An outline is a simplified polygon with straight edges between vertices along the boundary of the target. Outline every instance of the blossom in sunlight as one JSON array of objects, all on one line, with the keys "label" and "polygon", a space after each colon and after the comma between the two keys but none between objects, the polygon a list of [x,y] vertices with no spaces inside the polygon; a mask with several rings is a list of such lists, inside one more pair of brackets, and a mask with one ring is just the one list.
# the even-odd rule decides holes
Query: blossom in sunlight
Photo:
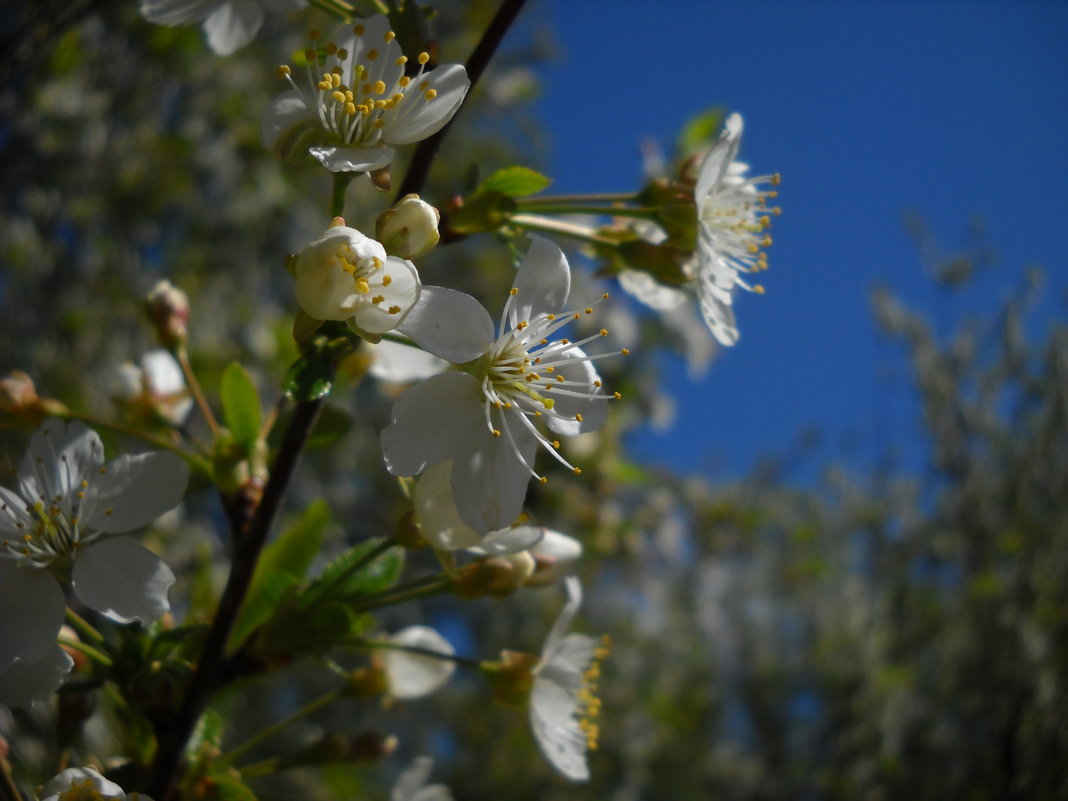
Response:
[{"label": "blossom in sunlight", "polygon": [[606,329],[578,341],[559,336],[562,328],[594,310],[563,311],[570,289],[570,271],[563,252],[549,241],[532,235],[530,250],[522,261],[503,311],[497,334],[488,312],[470,295],[439,287],[424,287],[420,299],[398,330],[429,352],[452,363],[455,369],[436,375],[406,390],[394,404],[390,424],[381,432],[385,466],[395,475],[412,476],[449,459],[452,496],[462,522],[480,534],[510,526],[520,513],[530,477],[546,480],[534,470],[534,458],[539,443],[572,471],[581,472],[558,453],[560,442],[542,433],[535,421],[542,420],[554,435],[573,435],[597,429],[605,421],[605,400],[619,395],[606,395],[592,362],[602,356],[587,356],[582,347],[608,333]]},{"label": "blossom in sunlight", "polygon": [[[7,689],[11,669],[18,674],[36,663],[52,673],[64,660],[55,652],[55,638],[64,618],[65,600],[59,577],[69,577],[75,595],[88,606],[117,622],[150,622],[169,609],[167,590],[175,580],[172,571],[154,554],[129,537],[103,537],[143,527],[180,502],[187,482],[187,468],[178,456],[165,452],[124,456],[105,465],[100,437],[81,423],[49,419],[35,432],[19,469],[17,489],[0,488],[0,669]],[[29,696],[4,701],[21,706],[41,695],[39,682]]]},{"label": "blossom in sunlight", "polygon": [[50,780],[40,791],[41,801],[153,801],[150,797],[135,792],[128,794],[117,784],[105,778],[93,768],[68,768]]},{"label": "blossom in sunlight", "polygon": [[[434,657],[396,648],[382,649],[381,661],[389,683],[389,695],[395,698],[409,700],[432,694],[449,680],[455,671],[456,665],[451,659]],[[402,629],[389,637],[388,642],[393,645],[420,649],[449,656],[455,654],[452,645],[434,629],[426,626],[416,625]]]},{"label": "blossom in sunlight", "polygon": [[299,76],[286,64],[278,70],[293,88],[279,95],[268,108],[260,128],[264,146],[284,159],[306,150],[332,172],[368,172],[386,167],[395,156],[394,146],[414,143],[435,133],[447,124],[462,103],[470,84],[464,66],[451,64],[425,70],[430,58],[427,52],[418,53],[414,74],[408,74],[408,58],[402,52],[386,16],[381,15],[358,21],[334,42],[321,43],[318,32],[312,31],[312,42],[304,54],[307,65],[304,76]]},{"label": "blossom in sunlight", "polygon": [[145,412],[158,417],[170,425],[179,426],[184,423],[193,405],[193,400],[188,390],[179,364],[167,350],[157,349],[144,354],[139,365],[127,362],[119,366],[112,377],[111,397],[117,403],[132,410]]},{"label": "blossom in sunlight", "polygon": [[418,273],[411,262],[387,255],[381,244],[356,230],[345,226],[341,217],[335,219],[321,236],[307,245],[298,256],[295,267],[296,295],[300,306],[308,316],[318,320],[345,320],[356,329],[373,334],[379,334],[393,329],[402,321],[419,297],[420,285]]},{"label": "blossom in sunlight", "polygon": [[227,56],[244,47],[252,41],[262,25],[264,12],[281,13],[292,11],[305,6],[305,0],[140,0],[139,9],[142,16],[150,22],[167,26],[176,26],[201,23],[211,50],[218,55]]},{"label": "blossom in sunlight", "polygon": [[742,275],[768,269],[765,249],[771,245],[771,237],[767,234],[771,215],[780,214],[779,207],[767,207],[767,199],[777,197],[777,190],[759,188],[766,183],[776,187],[780,181],[779,174],[747,178],[748,165],[736,160],[743,129],[742,117],[736,113],[728,116],[720,139],[705,157],[700,166],[694,193],[698,216],[698,248],[696,264],[691,264],[688,271],[696,289],[702,314],[708,327],[719,342],[727,346],[735,344],[739,337],[731,307],[734,287],[762,293],[764,288],[746,283]]},{"label": "blossom in sunlight", "polygon": [[553,766],[569,779],[584,780],[590,777],[585,755],[597,747],[598,731],[595,721],[601,704],[596,695],[596,682],[600,675],[600,662],[607,654],[607,641],[578,633],[565,634],[576,615],[582,599],[581,585],[576,577],[572,576],[564,580],[567,601],[546,639],[539,662],[535,668],[530,700],[530,718],[533,731],[540,748]]},{"label": "blossom in sunlight", "polygon": [[441,784],[427,785],[434,761],[429,757],[421,756],[415,759],[409,767],[405,769],[397,779],[391,791],[390,801],[452,801],[453,797],[448,787]]}]

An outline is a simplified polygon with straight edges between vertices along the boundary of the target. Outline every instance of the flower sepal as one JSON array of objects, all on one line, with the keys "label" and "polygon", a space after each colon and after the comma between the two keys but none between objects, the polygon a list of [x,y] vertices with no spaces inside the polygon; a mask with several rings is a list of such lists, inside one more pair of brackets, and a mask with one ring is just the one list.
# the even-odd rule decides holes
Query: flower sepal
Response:
[{"label": "flower sepal", "polygon": [[529,703],[539,658],[535,655],[509,650],[503,650],[499,661],[484,661],[479,664],[479,670],[489,683],[493,691],[494,699],[503,705],[511,708],[524,709]]}]

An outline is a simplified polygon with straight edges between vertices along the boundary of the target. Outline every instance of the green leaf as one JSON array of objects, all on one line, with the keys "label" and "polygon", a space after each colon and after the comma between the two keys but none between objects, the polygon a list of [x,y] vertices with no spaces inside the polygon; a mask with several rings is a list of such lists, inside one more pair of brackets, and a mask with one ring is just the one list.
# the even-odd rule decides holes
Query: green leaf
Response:
[{"label": "green leaf", "polygon": [[257,797],[241,779],[229,773],[225,774],[211,774],[210,782],[206,784],[207,792],[204,797],[209,800],[226,801],[258,801]]},{"label": "green leaf", "polygon": [[367,563],[357,568],[384,540],[374,539],[360,544],[345,552],[330,562],[301,596],[301,605],[306,608],[328,593],[331,600],[350,599],[380,593],[393,585],[399,577],[404,565],[404,549],[398,546],[391,547]]},{"label": "green leaf", "polygon": [[677,144],[677,153],[680,158],[686,158],[702,150],[707,150],[714,142],[716,133],[722,123],[724,116],[723,110],[719,108],[713,108],[690,118],[681,130]]},{"label": "green leaf", "polygon": [[309,505],[298,522],[279,536],[277,540],[265,548],[257,565],[247,594],[227,642],[227,653],[233,653],[258,628],[269,620],[286,590],[301,581],[321,547],[324,530],[330,519],[326,501],[318,500]]},{"label": "green leaf", "polygon": [[482,194],[496,192],[509,197],[524,197],[538,193],[548,187],[553,182],[550,178],[526,167],[513,166],[497,170],[486,178],[477,189],[476,194]]},{"label": "green leaf", "polygon": [[234,436],[235,440],[247,453],[251,453],[258,439],[261,423],[261,410],[259,397],[255,386],[247,372],[237,361],[229,364],[222,373],[220,390],[224,421]]}]

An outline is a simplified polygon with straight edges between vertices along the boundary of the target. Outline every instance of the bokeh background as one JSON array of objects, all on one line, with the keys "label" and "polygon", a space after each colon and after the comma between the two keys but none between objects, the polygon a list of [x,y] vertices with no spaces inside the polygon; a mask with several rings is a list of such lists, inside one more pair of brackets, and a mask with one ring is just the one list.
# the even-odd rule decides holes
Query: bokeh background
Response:
[{"label": "bokeh background", "polygon": [[[533,744],[524,714],[494,704],[484,680],[465,673],[435,698],[391,707],[351,699],[264,746],[257,758],[370,728],[399,735],[398,756],[375,767],[347,764],[287,771],[251,784],[260,799],[382,798],[401,763],[430,752],[459,799],[1058,799],[1068,794],[1068,390],[1064,218],[1068,6],[1062,3],[662,3],[531,0],[443,148],[426,195],[440,204],[494,168],[519,163],[545,170],[559,192],[626,191],[642,183],[642,154],[658,144],[668,162],[683,124],[714,106],[746,118],[742,156],[758,172],[784,175],[765,294],[737,300],[741,342],[694,377],[659,319],[624,298],[612,329],[641,335],[631,359],[604,363],[607,381],[625,392],[605,435],[566,447],[585,472],[530,490],[530,515],[583,540],[584,631],[611,633],[614,653],[604,667],[602,733],[589,785],[570,785],[553,775]],[[41,391],[97,416],[114,416],[109,375],[153,346],[138,300],[162,276],[192,295],[191,355],[210,395],[226,363],[237,358],[254,374],[266,405],[277,399],[278,378],[296,355],[289,333],[294,299],[281,259],[321,231],[328,184],[314,165],[287,171],[259,147],[259,111],[280,88],[273,67],[300,46],[305,17],[272,18],[255,45],[223,61],[209,54],[198,30],[153,28],[138,18],[134,3],[16,3],[5,7],[0,100],[0,370],[28,369]],[[292,515],[321,497],[333,511],[328,540],[335,549],[392,530],[404,504],[376,449],[394,391],[361,379],[366,362],[347,364],[318,449],[305,460],[288,502]],[[467,656],[492,659],[503,647],[537,652],[563,596],[552,588],[468,604],[447,597],[383,617],[384,629],[429,620]],[[210,492],[192,491],[183,515],[148,535],[180,573],[178,614],[203,618],[223,567],[223,514]],[[306,659],[239,687],[216,704],[231,745],[333,685],[319,662]],[[419,266],[425,281],[474,291],[494,309],[510,281],[506,246],[486,238],[441,248]],[[54,773],[55,711],[0,718],[27,787]],[[442,2],[437,23],[443,60],[464,60],[496,4]],[[104,702],[63,741],[73,761],[145,747],[116,741]],[[384,202],[367,184],[352,187],[350,223],[366,228]],[[2,430],[5,484],[26,440],[25,429]],[[585,254],[572,251],[579,285],[612,288]],[[410,570],[433,569],[427,554],[413,554]],[[355,669],[363,654],[331,654]]]}]

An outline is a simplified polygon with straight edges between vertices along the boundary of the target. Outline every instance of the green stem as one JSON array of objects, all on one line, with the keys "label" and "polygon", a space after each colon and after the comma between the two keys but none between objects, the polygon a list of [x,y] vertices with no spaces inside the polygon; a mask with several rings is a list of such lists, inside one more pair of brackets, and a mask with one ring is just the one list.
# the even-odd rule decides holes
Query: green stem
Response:
[{"label": "green stem", "polygon": [[344,690],[340,689],[328,693],[310,702],[283,719],[262,730],[220,757],[215,763],[215,768],[224,768],[233,764],[243,755],[290,725],[324,708],[342,696]]},{"label": "green stem", "polygon": [[208,424],[213,435],[218,433],[219,425],[196,377],[188,357],[188,353],[184,345],[179,345],[175,354],[183,372],[185,379],[197,405]]},{"label": "green stem", "polygon": [[445,661],[449,661],[464,667],[478,669],[481,661],[465,657],[443,653],[432,649],[390,642],[391,641],[366,639],[353,642],[352,644],[380,650],[391,650],[402,651]]},{"label": "green stem", "polygon": [[519,199],[516,202],[521,206],[548,205],[582,203],[604,203],[633,202],[636,196],[632,193],[589,193],[585,194],[559,195],[543,195]]},{"label": "green stem", "polygon": [[86,423],[95,428],[102,428],[139,439],[150,444],[159,449],[169,451],[180,457],[195,470],[207,476],[210,472],[210,467],[207,461],[199,456],[188,452],[173,442],[149,433],[118,423],[97,418],[89,414],[69,410],[56,416],[69,420],[78,420]]},{"label": "green stem", "polygon": [[281,761],[279,757],[274,757],[243,767],[240,772],[243,779],[250,779],[272,774],[276,772]]},{"label": "green stem", "polygon": [[354,15],[354,8],[350,5],[342,0],[309,0],[309,4],[322,10],[329,14],[335,15],[344,20],[351,19]]},{"label": "green stem", "polygon": [[67,621],[83,638],[88,639],[97,644],[103,644],[105,640],[104,636],[98,631],[87,621],[75,612],[68,606],[65,611]]},{"label": "green stem", "polygon": [[556,205],[544,205],[530,206],[522,201],[518,201],[517,204],[520,210],[528,209],[541,214],[579,214],[604,215],[622,217],[631,217],[645,219],[655,219],[657,215],[657,209],[649,207],[598,206],[568,205],[564,204]]},{"label": "green stem", "polygon": [[589,227],[550,218],[527,214],[516,214],[511,216],[509,222],[514,225],[530,230],[557,234],[596,244],[615,246],[619,245],[616,240],[597,235]]},{"label": "green stem", "polygon": [[401,585],[379,595],[373,596],[364,602],[353,606],[353,610],[357,612],[368,611],[386,606],[393,606],[411,600],[446,591],[451,587],[451,581],[447,576],[436,575],[416,580],[405,585]]},{"label": "green stem", "polygon": [[319,603],[327,599],[331,593],[339,587],[348,578],[376,559],[380,555],[394,546],[397,542],[395,537],[388,537],[362,557],[343,571],[305,607],[305,612]]},{"label": "green stem", "polygon": [[95,662],[105,667],[113,667],[113,662],[109,656],[96,648],[78,640],[60,636],[57,641],[59,645],[69,648],[83,654]]},{"label": "green stem", "polygon": [[330,213],[332,217],[343,217],[345,204],[345,197],[348,186],[355,176],[355,173],[339,172],[333,174],[333,186],[331,198]]}]

